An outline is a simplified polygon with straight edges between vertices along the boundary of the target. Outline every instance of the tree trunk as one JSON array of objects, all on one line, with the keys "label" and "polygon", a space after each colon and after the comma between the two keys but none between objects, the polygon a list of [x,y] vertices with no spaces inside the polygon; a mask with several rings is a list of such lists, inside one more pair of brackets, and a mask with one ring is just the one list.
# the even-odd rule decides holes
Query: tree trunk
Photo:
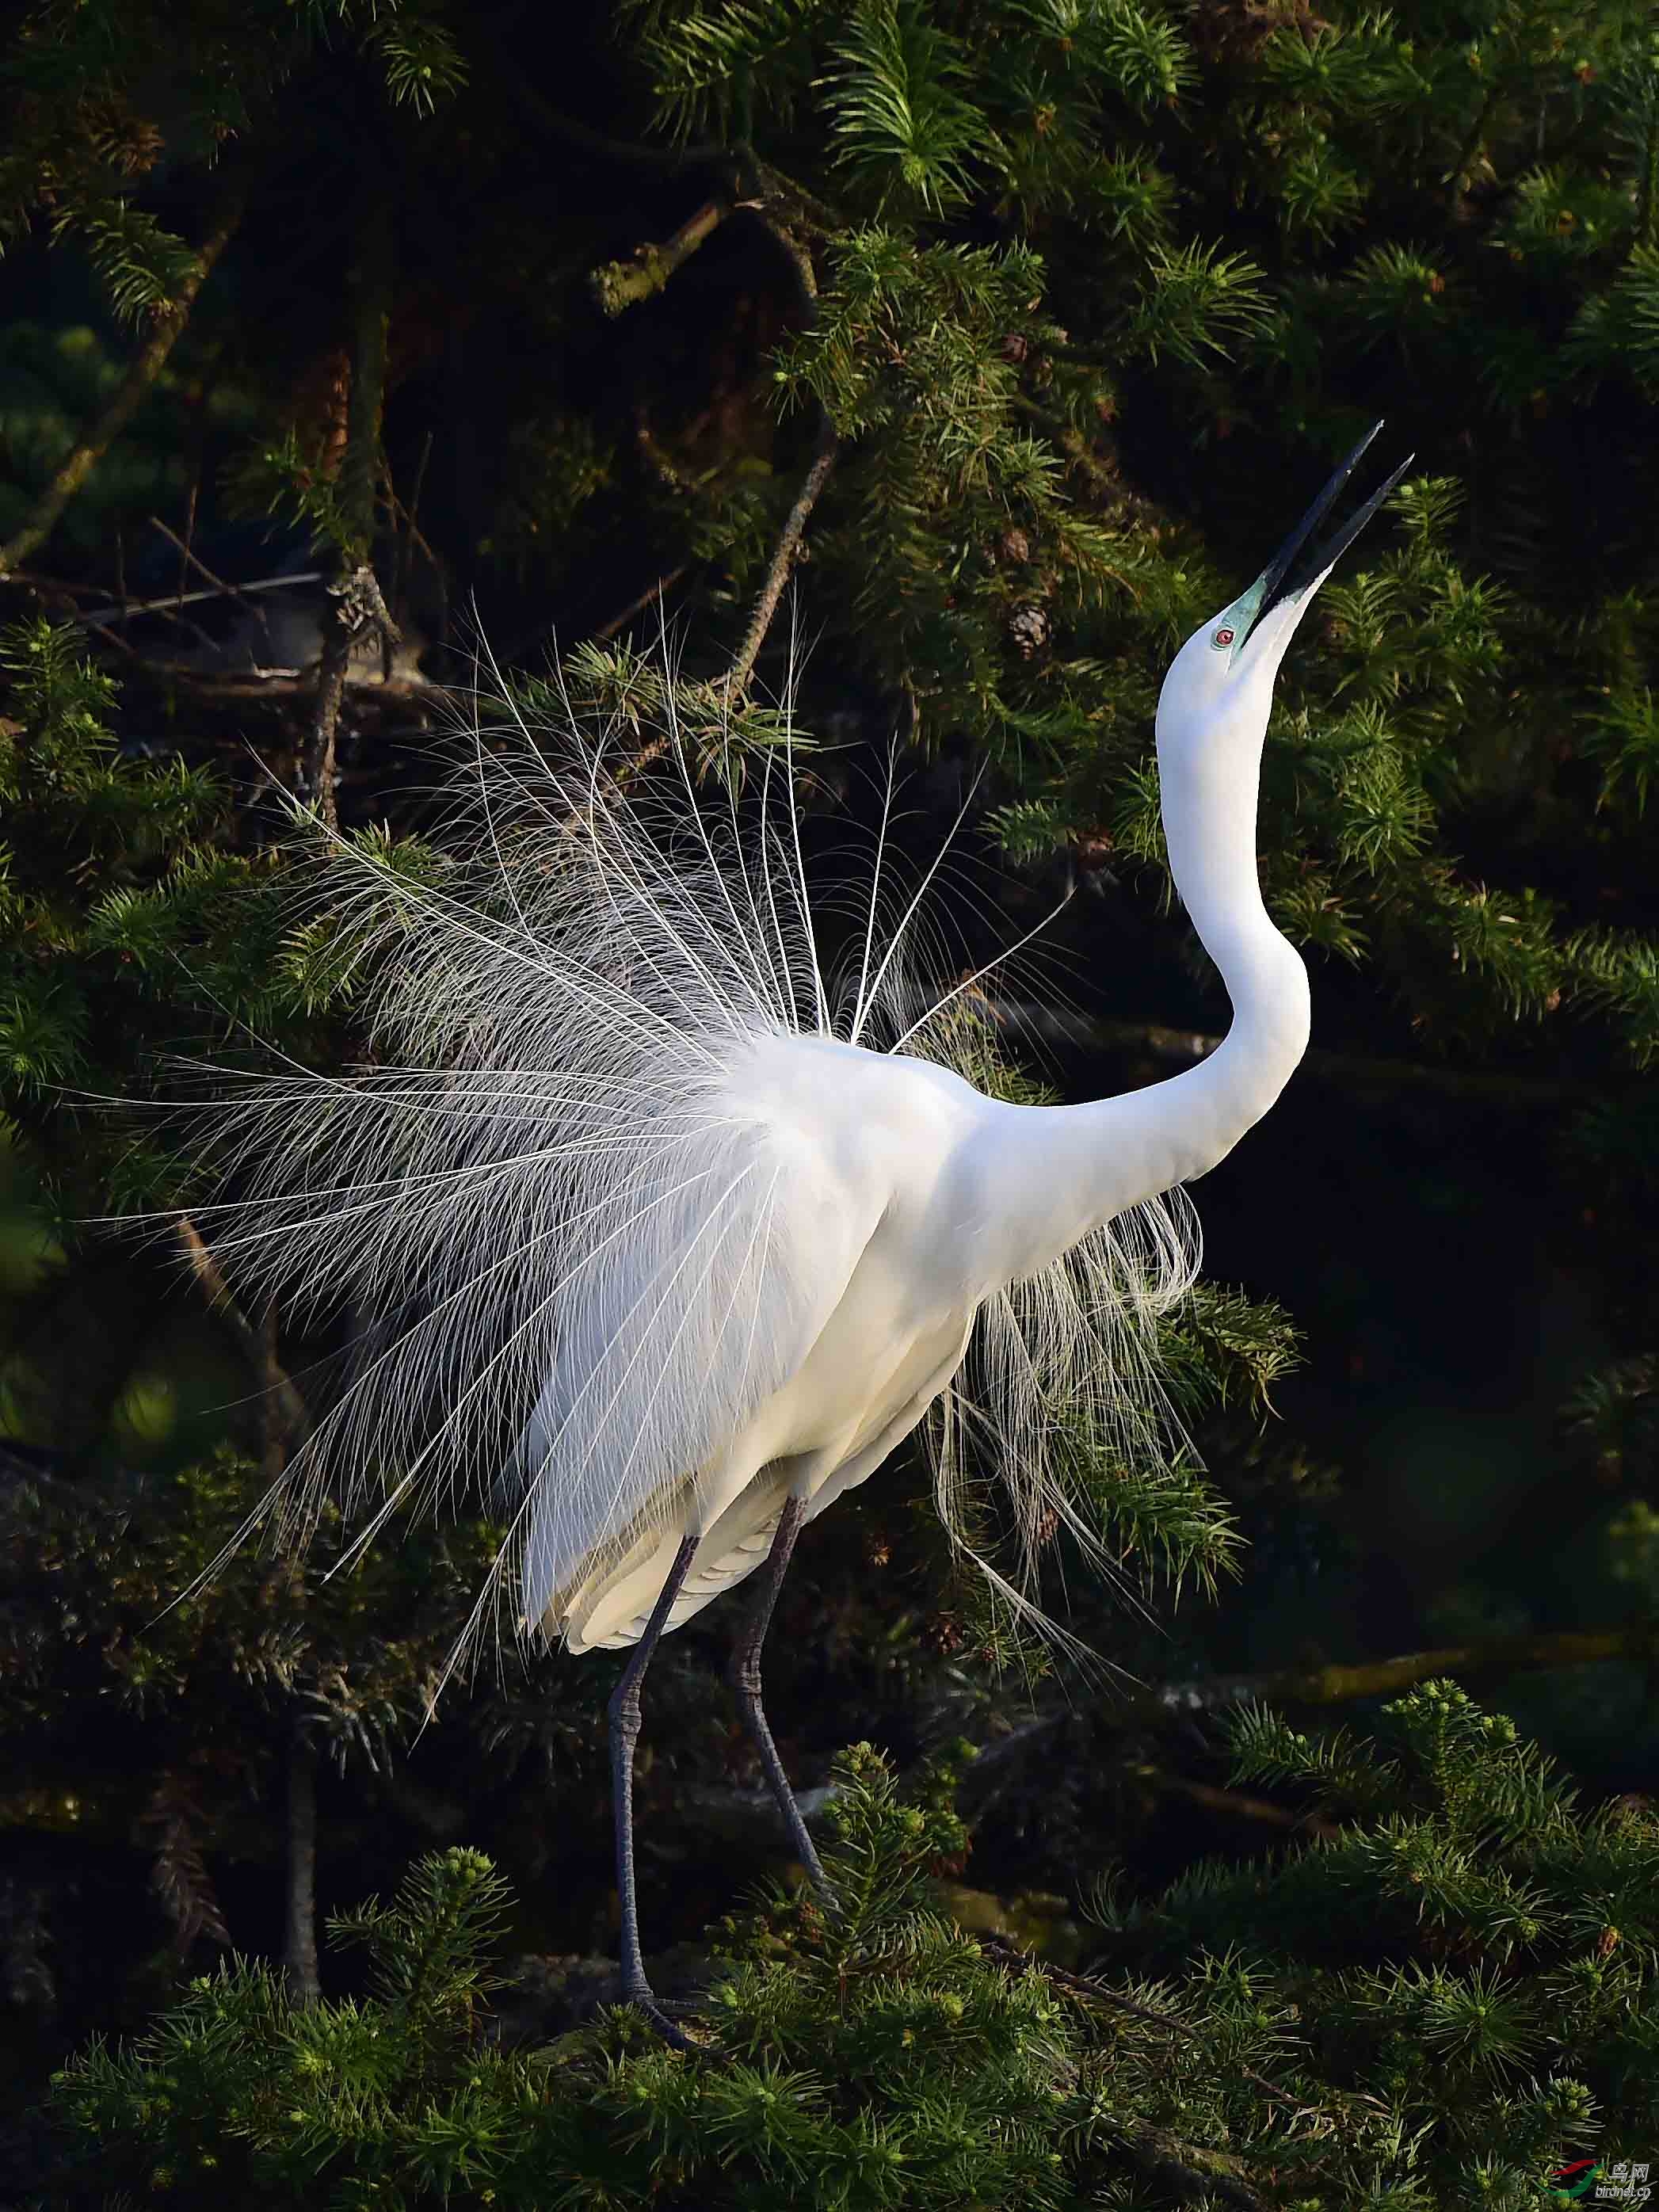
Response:
[{"label": "tree trunk", "polygon": [[316,1933],[315,1889],[316,1855],[316,1751],[295,1720],[290,1734],[287,1765],[284,1972],[290,1999],[297,2007],[310,2008],[320,1999]]}]

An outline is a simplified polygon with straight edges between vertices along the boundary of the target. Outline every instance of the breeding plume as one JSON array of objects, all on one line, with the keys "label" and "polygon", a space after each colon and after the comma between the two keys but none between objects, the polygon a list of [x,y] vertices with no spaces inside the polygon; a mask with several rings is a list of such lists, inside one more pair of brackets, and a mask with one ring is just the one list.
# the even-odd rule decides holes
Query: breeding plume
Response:
[{"label": "breeding plume", "polygon": [[[757,1570],[759,1583],[733,1656],[732,1681],[800,1858],[823,1879],[764,1720],[758,1654],[778,1588],[802,1525],[872,1475],[929,1412],[940,1512],[960,1543],[963,1425],[1006,1480],[1028,1571],[1041,1528],[1062,1521],[1086,1547],[1094,1541],[1047,1455],[1055,1401],[1122,1448],[1145,1448],[1158,1420],[1151,1322],[1192,1279],[1190,1214],[1179,1187],[1217,1164],[1273,1103],[1306,1048],[1310,998],[1303,963],[1267,918],[1255,878],[1256,790],[1275,672],[1311,596],[1401,471],[1322,546],[1311,542],[1370,439],[1352,454],[1260,579],[1183,645],[1164,681],[1156,720],[1164,825],[1175,884],[1231,997],[1230,1034],[1201,1066],[1119,1098],[1054,1109],[1006,1103],[975,1089],[952,994],[929,1004],[911,959],[921,899],[886,913],[878,868],[861,938],[838,978],[824,974],[812,931],[787,764],[750,827],[733,798],[714,821],[670,715],[651,774],[562,715],[503,710],[454,788],[445,860],[412,874],[368,838],[329,845],[317,923],[362,984],[373,1064],[336,1079],[306,1072],[249,1080],[207,1113],[234,1193],[214,1223],[215,1249],[270,1294],[356,1315],[353,1366],[275,1501],[299,1537],[325,1492],[373,1504],[360,1543],[404,1503],[451,1486],[483,1485],[513,1529],[499,1562],[524,1629],[584,1650],[634,1646],[611,1707],[624,1976],[664,2029],[642,1972],[634,1893],[630,1783],[642,1677],[658,1638]],[[981,1562],[1012,1604],[1030,1607],[1030,1571],[1010,1582]]]}]

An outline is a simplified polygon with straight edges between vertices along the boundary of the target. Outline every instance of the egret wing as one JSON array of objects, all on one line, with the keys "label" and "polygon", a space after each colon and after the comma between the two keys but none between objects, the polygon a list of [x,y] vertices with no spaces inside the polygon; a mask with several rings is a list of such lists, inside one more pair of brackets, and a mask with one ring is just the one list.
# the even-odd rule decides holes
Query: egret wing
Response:
[{"label": "egret wing", "polygon": [[565,1594],[684,1522],[693,1480],[720,1463],[755,1413],[797,1373],[846,1288],[881,1212],[879,1198],[854,1193],[809,1133],[786,1124],[707,1114],[645,1149],[628,1184],[590,1224],[587,1250],[561,1292],[553,1363],[520,1443],[519,1471],[529,1491],[522,1595],[526,1624],[539,1622]]}]

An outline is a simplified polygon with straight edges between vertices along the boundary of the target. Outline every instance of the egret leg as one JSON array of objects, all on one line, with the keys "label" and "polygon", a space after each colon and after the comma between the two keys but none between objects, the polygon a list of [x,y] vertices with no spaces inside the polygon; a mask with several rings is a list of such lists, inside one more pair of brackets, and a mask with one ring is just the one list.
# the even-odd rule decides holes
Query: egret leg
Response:
[{"label": "egret leg", "polygon": [[641,1725],[641,1684],[697,1547],[698,1537],[688,1534],[681,1543],[647,1623],[611,1698],[608,1705],[617,1877],[621,1917],[621,1965],[623,1997],[644,2013],[665,2039],[688,2051],[696,2047],[666,2018],[646,1977],[640,1945],[633,1830],[634,1756]]},{"label": "egret leg", "polygon": [[805,1514],[805,1501],[791,1494],[782,1510],[765,1567],[757,1577],[757,1601],[732,1650],[727,1675],[743,1719],[758,1751],[769,1783],[789,1832],[796,1855],[820,1893],[829,1898],[832,1893],[777,1750],[763,1707],[760,1656],[776,1599]]}]

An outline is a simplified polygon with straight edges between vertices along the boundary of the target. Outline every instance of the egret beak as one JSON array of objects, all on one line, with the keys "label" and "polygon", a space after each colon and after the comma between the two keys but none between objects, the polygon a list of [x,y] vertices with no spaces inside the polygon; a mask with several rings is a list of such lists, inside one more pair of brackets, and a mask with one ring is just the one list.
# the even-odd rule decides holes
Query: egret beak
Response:
[{"label": "egret beak", "polygon": [[1342,462],[1264,571],[1237,605],[1235,625],[1237,630],[1230,658],[1235,661],[1265,617],[1276,606],[1297,600],[1311,592],[1371,519],[1403,477],[1415,455],[1408,455],[1347,522],[1311,550],[1307,543],[1328,514],[1358,464],[1383,425],[1379,420]]}]

